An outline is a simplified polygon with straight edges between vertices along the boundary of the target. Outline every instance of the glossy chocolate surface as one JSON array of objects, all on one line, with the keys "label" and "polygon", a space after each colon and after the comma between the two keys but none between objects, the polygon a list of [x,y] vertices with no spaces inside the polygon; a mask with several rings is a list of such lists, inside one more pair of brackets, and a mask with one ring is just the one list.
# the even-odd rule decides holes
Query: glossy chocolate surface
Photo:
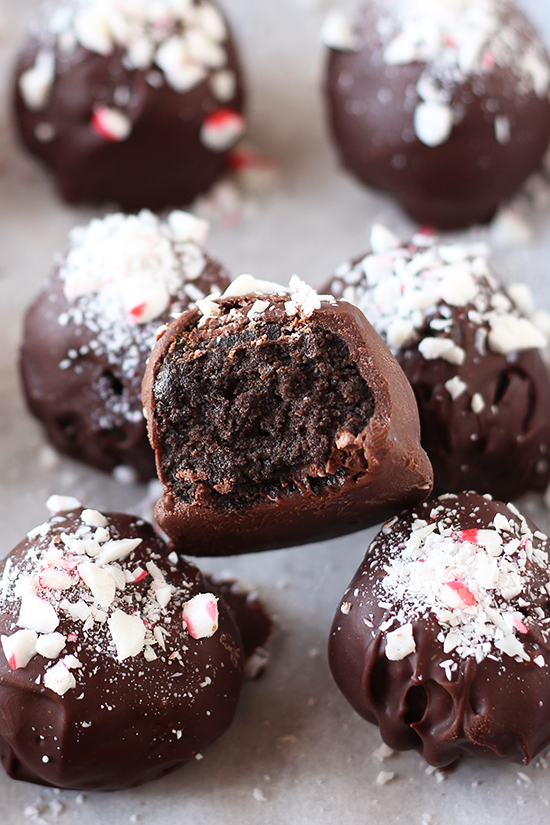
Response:
[{"label": "glossy chocolate surface", "polygon": [[[490,759],[505,759],[526,764],[550,742],[550,726],[547,709],[550,698],[550,681],[548,541],[534,526],[504,505],[470,492],[426,502],[388,525],[378,534],[345,594],[334,619],[329,645],[330,666],[337,684],[359,715],[378,725],[385,743],[397,750],[417,749],[431,765],[446,766],[464,754]],[[520,573],[514,595],[490,581],[488,590],[449,577],[452,594],[462,593],[471,612],[448,611],[449,602],[435,592],[436,610],[418,606],[414,593],[404,584],[400,594],[382,586],[388,565],[397,565],[407,542],[418,528],[451,529],[463,542],[486,530],[479,542],[487,541],[487,532],[495,532],[495,518],[504,520],[498,525],[505,553],[511,539],[529,541],[534,559]],[[467,621],[475,622],[480,614],[476,603],[482,599],[494,609],[481,620],[489,625],[497,621],[504,631],[490,627],[499,645],[506,633],[512,645],[509,656],[489,641],[482,652],[483,638],[470,634],[466,648],[461,646]],[[388,659],[389,633],[409,622],[414,639],[414,651],[400,658]],[[493,545],[492,558],[499,558],[499,549]],[[456,643],[450,639],[452,632],[459,632]],[[513,619],[511,624],[502,620],[504,614]],[[417,566],[429,560],[420,557]]]},{"label": "glossy chocolate surface", "polygon": [[[45,685],[45,677],[57,663],[38,654],[25,666],[13,670],[0,649],[0,755],[6,771],[16,779],[78,790],[112,790],[132,787],[160,777],[180,767],[225,731],[233,718],[241,685],[243,656],[239,632],[223,601],[219,602],[219,628],[209,638],[193,638],[182,622],[182,604],[209,589],[199,570],[185,560],[167,561],[165,543],[154,534],[152,527],[136,517],[120,514],[107,514],[107,527],[112,539],[139,539],[143,540],[119,566],[137,576],[137,581],[127,581],[123,595],[118,592],[112,605],[102,611],[112,617],[114,608],[147,620],[145,649],[120,661],[109,631],[109,624],[83,583],[52,595],[39,586],[38,595],[56,604],[60,622],[57,629],[67,639],[61,655],[68,662],[77,683],[61,695]],[[8,557],[1,569],[12,583],[33,564],[32,554],[50,545],[63,546],[61,535],[70,535],[82,525],[79,509],[52,517],[48,534],[23,541]],[[14,633],[21,603],[10,584],[1,600],[0,632],[9,636]],[[75,603],[80,598],[85,612],[95,617],[85,622],[67,615],[63,599]],[[154,587],[171,586],[172,596],[164,608],[155,603]],[[69,664],[73,655],[81,666]]]},{"label": "glossy chocolate surface", "polygon": [[[288,297],[266,296],[221,299],[221,315],[200,325],[200,310],[188,311],[172,324],[155,347],[144,377],[143,398],[151,442],[156,450],[158,474],[165,491],[156,508],[156,518],[176,549],[195,555],[227,555],[301,544],[359,530],[428,495],[432,484],[431,468],[418,442],[418,417],[411,389],[393,357],[361,313],[349,304],[324,302],[309,316],[299,312],[289,318],[284,307]],[[190,362],[198,390],[188,390],[197,420],[221,421],[209,440],[200,442],[212,459],[207,466],[174,464],[178,444],[189,453],[189,444],[180,434],[175,388],[181,375],[189,373]],[[214,380],[207,367],[211,349],[228,344],[230,360],[243,366],[244,385],[239,385],[239,368],[213,399],[199,394]],[[266,304],[259,318],[252,322],[247,315],[258,300]],[[174,424],[170,423],[170,392],[174,395]],[[301,387],[305,375],[317,376],[311,385]],[[367,420],[357,418],[359,409],[366,410]],[[220,478],[209,478],[219,465]],[[347,399],[340,396],[342,386],[349,395]],[[355,407],[350,397],[362,399]],[[284,451],[284,462],[275,465]],[[259,365],[248,369],[255,358]]]}]

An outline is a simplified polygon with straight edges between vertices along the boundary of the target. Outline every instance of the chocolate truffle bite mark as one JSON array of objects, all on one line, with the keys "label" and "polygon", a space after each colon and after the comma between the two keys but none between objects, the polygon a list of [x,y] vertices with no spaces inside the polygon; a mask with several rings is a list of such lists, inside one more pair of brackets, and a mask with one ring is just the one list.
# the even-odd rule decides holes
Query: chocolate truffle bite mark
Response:
[{"label": "chocolate truffle bite mark", "polygon": [[241,685],[243,655],[239,631],[223,601],[209,591],[198,569],[182,559],[168,561],[165,544],[147,523],[133,516],[83,509],[75,498],[54,496],[47,501],[53,517],[33,530],[8,556],[2,567],[0,678],[0,757],[7,772],[16,779],[77,790],[113,790],[132,787],[163,776],[184,764],[227,729],[233,717]]},{"label": "chocolate truffle bite mark", "polygon": [[301,544],[362,529],[407,506],[407,502],[423,500],[432,488],[432,470],[418,442],[419,431],[417,412],[410,386],[383,342],[356,307],[316,293],[294,276],[288,289],[241,275],[220,299],[203,301],[175,321],[161,337],[148,363],[143,384],[143,402],[164,494],[156,505],[156,518],[176,549],[198,555],[227,555]]},{"label": "chocolate truffle bite mark", "polygon": [[114,4],[96,0],[63,0],[45,5],[20,56],[16,70],[15,107],[20,134],[27,147],[53,171],[61,196],[70,203],[116,202],[126,211],[136,211],[145,207],[156,210],[189,204],[199,193],[206,191],[225,170],[227,152],[244,133],[242,76],[236,49],[225,17],[211,0],[191,0],[181,3],[126,0]]},{"label": "chocolate truffle bite mark", "polygon": [[203,251],[209,224],[189,214],[175,210],[164,222],[145,210],[136,216],[112,215],[71,231],[68,249],[27,314],[21,353],[21,368],[27,403],[32,413],[43,422],[50,440],[62,452],[108,472],[121,465],[131,468],[137,478],[145,481],[156,476],[153,453],[148,442],[140,395],[142,376],[160,325],[171,320],[171,312],[180,312],[217,289],[221,293],[229,283],[228,275]]},{"label": "chocolate truffle bite mark", "polygon": [[353,26],[334,13],[325,24],[324,39],[330,48],[326,80],[330,125],[343,165],[363,182],[394,195],[415,221],[445,229],[458,228],[490,220],[501,201],[510,197],[540,164],[550,141],[550,59],[539,36],[518,8],[508,0],[391,0],[371,0],[363,5]]},{"label": "chocolate truffle bite mark", "polygon": [[336,682],[352,706],[362,717],[378,725],[385,743],[398,750],[416,749],[433,765],[443,767],[465,754],[488,759],[504,759],[526,764],[550,743],[548,708],[550,696],[549,540],[513,507],[473,493],[441,496],[386,524],[373,543],[342,600],[334,620],[329,643],[330,666]]},{"label": "chocolate truffle bite mark", "polygon": [[419,407],[423,444],[433,464],[436,490],[458,492],[467,489],[484,490],[504,500],[517,497],[529,490],[546,490],[550,477],[549,449],[550,445],[550,376],[540,351],[548,342],[536,324],[547,312],[533,312],[534,304],[526,284],[516,284],[506,289],[494,277],[487,259],[488,250],[483,244],[445,243],[434,236],[418,233],[409,245],[403,245],[382,226],[374,226],[371,237],[372,253],[341,266],[325,289],[357,305],[389,345],[413,387]]}]

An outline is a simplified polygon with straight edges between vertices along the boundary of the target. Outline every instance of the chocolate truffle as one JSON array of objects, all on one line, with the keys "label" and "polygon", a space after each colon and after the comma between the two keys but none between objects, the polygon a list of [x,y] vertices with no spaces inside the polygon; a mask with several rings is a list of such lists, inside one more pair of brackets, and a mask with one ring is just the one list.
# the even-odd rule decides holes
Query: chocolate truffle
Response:
[{"label": "chocolate truffle", "polygon": [[242,79],[235,46],[224,16],[211,0],[184,0],[180,2],[121,0],[115,4],[97,0],[60,0],[45,6],[17,63],[15,105],[20,134],[27,147],[53,171],[62,197],[70,203],[117,202],[124,211],[136,211],[145,207],[156,210],[190,203],[196,195],[208,189],[225,170],[227,153],[244,133]]},{"label": "chocolate truffle", "polygon": [[83,509],[75,498],[52,496],[47,503],[54,516],[34,530],[8,556],[1,569],[3,585],[0,600],[0,758],[8,774],[17,779],[77,790],[112,790],[132,787],[162,776],[183,765],[226,730],[234,714],[242,680],[242,650],[239,632],[223,601],[209,591],[198,568],[175,556],[166,557],[166,546],[149,525],[134,516]]},{"label": "chocolate truffle", "polygon": [[470,488],[507,500],[530,490],[545,490],[550,478],[549,448],[550,444],[550,375],[539,350],[546,345],[546,338],[535,324],[546,312],[533,313],[532,299],[525,283],[503,288],[492,274],[484,244],[446,243],[425,234],[417,234],[409,245],[402,246],[384,227],[374,227],[371,239],[373,253],[339,268],[328,288],[334,295],[356,304],[386,341],[411,382],[418,403],[422,432],[422,443],[433,463],[436,491],[459,492]]},{"label": "chocolate truffle", "polygon": [[550,742],[550,643],[550,579],[548,538],[513,507],[474,493],[441,496],[386,524],[371,545],[335,616],[329,643],[330,666],[336,682],[357,713],[379,726],[384,742],[396,750],[416,749],[433,765],[445,767],[464,754],[491,759],[505,759],[526,764]]},{"label": "chocolate truffle", "polygon": [[362,8],[354,27],[334,13],[325,24],[325,41],[330,47],[326,84],[331,128],[344,166],[365,183],[394,195],[416,222],[447,229],[490,221],[500,202],[510,197],[540,164],[550,140],[550,59],[536,31],[513,3],[506,0],[369,0]]},{"label": "chocolate truffle", "polygon": [[206,300],[171,324],[156,346],[146,369],[143,386],[143,402],[164,494],[156,505],[155,516],[175,548],[197,555],[224,555],[271,549],[325,539],[364,528],[428,495],[432,485],[432,469],[419,444],[418,414],[410,386],[385,344],[355,307],[318,294],[294,276],[289,290],[241,275],[219,300]]},{"label": "chocolate truffle", "polygon": [[69,248],[27,314],[21,354],[21,368],[25,393],[31,412],[44,423],[49,438],[60,451],[108,472],[121,465],[131,468],[137,478],[145,480],[155,477],[154,455],[148,443],[140,396],[141,380],[160,325],[171,320],[171,312],[180,312],[215,290],[223,291],[230,282],[223,270],[202,251],[208,224],[184,212],[172,212],[165,223],[145,210],[136,216],[112,215],[71,232]]}]

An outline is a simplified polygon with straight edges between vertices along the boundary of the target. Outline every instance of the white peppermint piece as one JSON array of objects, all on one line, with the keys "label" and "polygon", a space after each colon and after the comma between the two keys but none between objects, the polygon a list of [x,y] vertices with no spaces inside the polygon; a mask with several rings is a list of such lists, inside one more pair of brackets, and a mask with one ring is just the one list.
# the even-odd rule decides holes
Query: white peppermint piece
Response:
[{"label": "white peppermint piece", "polygon": [[182,243],[191,241],[203,247],[206,243],[210,228],[210,223],[206,220],[197,217],[190,213],[179,210],[174,210],[168,215],[167,222],[172,234],[174,240]]},{"label": "white peppermint piece", "polygon": [[452,108],[448,105],[444,105],[436,103],[421,103],[416,107],[414,115],[414,123],[415,133],[419,140],[426,145],[433,148],[443,144],[447,141],[451,134],[453,126],[453,115]]},{"label": "white peppermint piece", "polygon": [[372,251],[377,255],[382,254],[391,250],[396,250],[399,246],[399,239],[386,227],[380,224],[373,224],[370,235],[370,243]]},{"label": "white peppermint piece", "polygon": [[229,102],[234,99],[237,89],[237,78],[234,72],[230,70],[222,70],[215,73],[210,79],[210,86],[215,97],[221,102]]},{"label": "white peppermint piece", "polygon": [[509,117],[504,115],[495,116],[495,137],[500,144],[505,145],[509,143],[511,139],[511,125]]},{"label": "white peppermint piece", "polygon": [[258,289],[258,284],[256,280],[252,275],[246,274],[242,274],[233,280],[224,292],[222,297],[243,297],[248,295],[261,294]]},{"label": "white peppermint piece", "polygon": [[198,64],[191,56],[187,38],[180,35],[175,35],[165,40],[156,52],[155,61],[164,74],[169,85],[177,92],[184,94],[198,85],[206,78],[208,73],[205,67]]},{"label": "white peppermint piece", "polygon": [[21,95],[28,109],[32,111],[38,111],[44,108],[48,101],[53,83],[55,79],[56,65],[55,53],[53,51],[42,49],[37,54],[34,66],[21,74],[18,82]]},{"label": "white peppermint piece", "polygon": [[461,307],[465,306],[473,301],[477,294],[478,288],[476,283],[470,272],[470,266],[467,263],[451,265],[444,268],[441,273],[443,277],[440,287],[440,294],[442,299],[451,306]]},{"label": "white peppermint piece", "polygon": [[526,653],[523,645],[514,635],[510,634],[501,639],[495,640],[495,646],[509,657],[513,658],[518,657],[525,661],[530,661],[529,657]]},{"label": "white peppermint piece", "polygon": [[422,356],[427,360],[434,360],[440,358],[447,360],[451,363],[458,363],[460,366],[464,360],[455,352],[458,350],[465,355],[464,351],[457,347],[451,339],[447,338],[438,338],[426,337],[419,343],[418,348]]},{"label": "white peppermint piece", "polygon": [[218,317],[221,313],[221,308],[219,304],[209,299],[202,299],[195,302],[197,307],[202,315],[201,324],[206,322],[209,318]]},{"label": "white peppermint piece", "polygon": [[47,499],[46,506],[49,511],[54,514],[74,511],[80,509],[82,505],[78,499],[70,496],[52,495]]},{"label": "white peppermint piece", "polygon": [[102,568],[91,562],[85,562],[77,566],[78,572],[83,581],[91,591],[94,599],[101,608],[107,609],[112,603],[115,597],[116,587],[116,582],[110,570]]},{"label": "white peppermint piece", "polygon": [[50,525],[47,521],[42,524],[37,526],[27,533],[27,539],[32,540],[38,538],[44,538],[50,531]]},{"label": "white peppermint piece", "polygon": [[226,53],[224,48],[204,31],[197,28],[192,28],[186,34],[185,38],[190,60],[196,63],[200,66],[210,69],[218,69],[224,66],[226,62]]},{"label": "white peppermint piece", "polygon": [[545,660],[543,656],[539,654],[538,656],[533,659],[534,663],[539,667],[543,668],[546,664]]},{"label": "white peppermint piece", "polygon": [[59,656],[66,644],[66,639],[64,635],[58,632],[45,634],[38,637],[36,644],[36,652],[45,658],[54,659]]},{"label": "white peppermint piece", "polygon": [[99,566],[109,564],[115,561],[120,561],[125,559],[143,542],[140,537],[135,539],[128,539],[110,540],[102,545],[96,562]]},{"label": "white peppermint piece", "polygon": [[411,320],[404,318],[398,318],[388,326],[386,337],[387,343],[390,348],[397,350],[414,340],[415,332],[414,325]]},{"label": "white peppermint piece", "polygon": [[25,668],[36,653],[37,633],[32,630],[24,629],[26,630],[20,630],[9,636],[1,635],[1,642],[5,657],[11,669],[16,670],[20,668]]},{"label": "white peppermint piece", "polygon": [[53,590],[69,590],[75,583],[75,579],[65,571],[50,565],[48,565],[39,572],[38,581],[40,587]]},{"label": "white peppermint piece", "polygon": [[479,393],[475,393],[472,397],[471,404],[471,408],[475,415],[479,415],[485,409],[486,405],[483,396]]},{"label": "white peppermint piece", "polygon": [[218,628],[218,599],[213,593],[201,593],[194,597],[184,605],[182,615],[183,622],[186,626],[189,633],[194,639],[208,638],[214,635]]},{"label": "white peppermint piece", "polygon": [[156,599],[159,605],[163,608],[167,607],[171,599],[172,595],[172,589],[170,585],[166,584],[159,587],[153,587],[153,591]]},{"label": "white peppermint piece", "polygon": [[405,658],[416,651],[416,646],[413,634],[413,627],[411,623],[407,623],[386,635],[386,650],[385,648],[386,657],[391,661],[398,661]]},{"label": "white peppermint piece", "polygon": [[445,382],[445,387],[451,396],[452,400],[456,400],[463,395],[467,388],[467,384],[458,377],[460,376],[455,376],[452,378]]},{"label": "white peppermint piece", "polygon": [[38,633],[50,633],[54,631],[59,624],[59,619],[52,605],[32,592],[22,594],[20,611],[17,623],[19,627],[35,631]]},{"label": "white peppermint piece", "polygon": [[76,681],[74,676],[70,671],[64,660],[61,660],[47,670],[43,679],[43,683],[46,688],[61,696],[63,696],[67,691],[76,688]]},{"label": "white peppermint piece", "polygon": [[547,339],[527,318],[520,318],[511,314],[501,314],[491,313],[489,318],[490,328],[488,338],[489,347],[495,352],[506,355],[516,352],[531,349],[543,349],[547,344]]},{"label": "white peppermint piece", "polygon": [[123,661],[128,658],[137,656],[143,649],[145,641],[145,626],[141,618],[137,615],[130,615],[120,610],[116,610],[108,620],[108,624],[110,632],[116,647],[118,661]]},{"label": "white peppermint piece", "polygon": [[204,2],[199,7],[195,7],[195,15],[196,24],[202,28],[206,34],[216,41],[223,42],[227,36],[227,28],[224,18],[217,8],[209,2]]},{"label": "white peppermint piece", "polygon": [[535,302],[533,294],[530,288],[526,283],[519,282],[509,285],[506,289],[509,296],[522,314],[530,318],[533,314],[535,310]]},{"label": "white peppermint piece", "polygon": [[550,312],[541,309],[534,312],[530,319],[531,321],[547,339],[550,339]]},{"label": "white peppermint piece", "polygon": [[101,527],[107,527],[108,521],[106,517],[103,514],[96,510],[86,509],[82,511],[80,518],[85,525],[96,528]]},{"label": "white peppermint piece", "polygon": [[113,47],[113,40],[111,30],[107,19],[100,9],[92,8],[80,12],[75,16],[74,27],[75,33],[78,40],[82,46],[90,51],[105,55],[111,54]]},{"label": "white peppermint piece", "polygon": [[238,113],[229,109],[222,109],[207,117],[203,123],[200,132],[200,140],[207,148],[215,152],[224,152],[231,148],[244,134],[246,130],[246,123],[243,117]]},{"label": "white peppermint piece", "polygon": [[328,47],[340,51],[352,51],[355,47],[356,36],[353,27],[345,15],[338,11],[331,11],[326,18],[321,31],[321,36],[322,42]]}]

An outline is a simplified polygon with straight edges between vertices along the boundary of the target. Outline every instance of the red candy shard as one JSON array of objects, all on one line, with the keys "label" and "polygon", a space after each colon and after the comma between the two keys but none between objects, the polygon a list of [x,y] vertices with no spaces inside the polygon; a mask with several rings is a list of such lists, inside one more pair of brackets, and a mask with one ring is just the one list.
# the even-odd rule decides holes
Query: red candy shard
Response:
[{"label": "red candy shard", "polygon": [[447,586],[457,593],[466,606],[473,606],[476,602],[476,598],[466,585],[459,579],[455,577],[455,579],[447,583]]}]

